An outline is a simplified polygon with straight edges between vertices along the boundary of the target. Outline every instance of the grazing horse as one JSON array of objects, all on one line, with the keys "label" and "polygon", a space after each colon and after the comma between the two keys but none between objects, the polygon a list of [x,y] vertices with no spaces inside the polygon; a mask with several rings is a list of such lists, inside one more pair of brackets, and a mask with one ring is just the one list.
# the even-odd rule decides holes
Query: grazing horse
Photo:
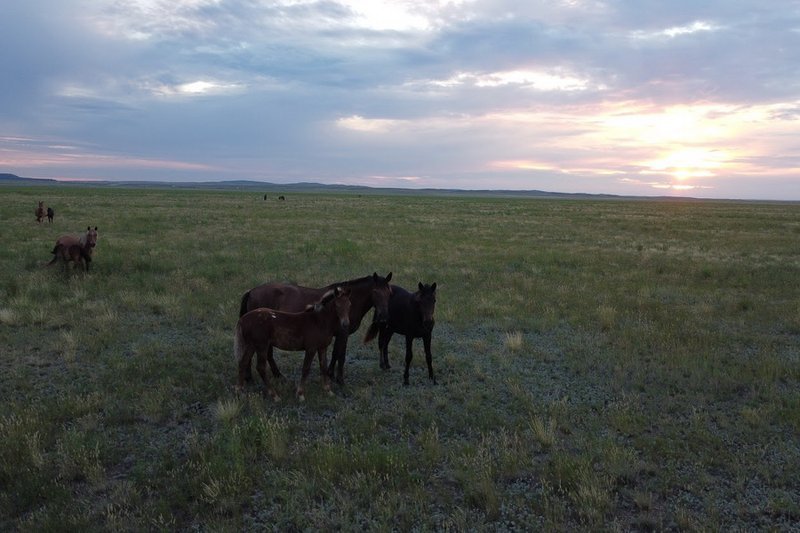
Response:
[{"label": "grazing horse", "polygon": [[337,287],[326,292],[318,302],[309,306],[302,312],[286,312],[265,308],[259,308],[248,312],[239,318],[234,335],[234,356],[238,364],[237,390],[241,390],[245,383],[248,369],[250,370],[253,353],[257,353],[257,369],[265,385],[266,390],[276,402],[280,399],[270,384],[266,369],[267,353],[271,354],[274,347],[284,350],[295,351],[305,351],[301,378],[296,393],[300,400],[304,401],[304,388],[314,354],[318,354],[324,390],[331,394],[329,380],[326,371],[326,351],[335,334],[342,329],[348,329],[351,303],[349,298],[350,289]]},{"label": "grazing horse", "polygon": [[54,209],[53,211],[52,207],[48,207],[47,210],[47,214],[48,222],[51,223],[53,222],[54,216]]},{"label": "grazing horse", "polygon": [[[343,383],[343,372],[348,336],[358,330],[365,314],[373,307],[375,308],[375,322],[386,322],[388,315],[388,304],[391,291],[389,283],[392,276],[391,272],[384,278],[375,273],[370,276],[332,284],[322,288],[309,288],[291,284],[277,283],[264,284],[247,291],[241,299],[240,316],[251,310],[261,307],[290,312],[301,312],[306,306],[319,300],[323,294],[338,286],[349,289],[351,304],[348,328],[336,332],[328,374],[332,378],[338,361],[336,376],[337,383]],[[281,373],[276,365],[270,347],[267,357],[272,372],[275,377],[280,377]],[[252,380],[252,373],[248,368],[247,375],[248,381]]]},{"label": "grazing horse", "polygon": [[37,223],[41,223],[42,222],[46,212],[43,200],[38,202],[38,207],[36,208],[35,213]]},{"label": "grazing horse", "polygon": [[63,235],[57,239],[56,243],[51,253],[55,256],[47,265],[51,265],[62,259],[65,264],[65,269],[69,261],[73,261],[76,265],[82,265],[87,272],[91,258],[94,249],[98,238],[97,227],[93,229],[89,226],[85,234],[79,237],[74,235]]},{"label": "grazing horse", "polygon": [[437,384],[432,367],[431,342],[432,331],[434,324],[434,313],[436,298],[435,293],[437,284],[424,285],[420,282],[418,286],[418,291],[413,294],[398,286],[392,286],[392,295],[389,301],[389,314],[387,322],[382,324],[376,323],[371,324],[364,338],[365,343],[370,341],[379,333],[379,346],[380,364],[382,369],[390,368],[388,360],[388,343],[395,332],[406,336],[406,351],[404,381],[404,385],[409,385],[409,367],[413,356],[412,347],[413,339],[422,337],[425,353],[429,376],[433,384]]}]

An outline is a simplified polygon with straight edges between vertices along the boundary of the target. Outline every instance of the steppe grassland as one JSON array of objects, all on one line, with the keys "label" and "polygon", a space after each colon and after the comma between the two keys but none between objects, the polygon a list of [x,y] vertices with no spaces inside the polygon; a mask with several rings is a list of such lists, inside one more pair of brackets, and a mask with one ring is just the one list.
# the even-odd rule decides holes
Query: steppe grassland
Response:
[{"label": "steppe grassland", "polygon": [[[3,249],[0,253],[0,442],[0,530],[243,528],[496,529],[504,527],[566,529],[787,529],[800,520],[800,449],[796,436],[800,430],[800,218],[796,204],[669,201],[633,201],[298,194],[279,202],[258,192],[50,187],[0,189]],[[364,330],[351,337],[344,385],[327,398],[314,366],[303,405],[290,394],[299,374],[300,354],[280,353],[276,359],[288,379],[277,385],[285,401],[276,406],[259,395],[257,384],[241,397],[233,395],[232,333],[242,292],[266,280],[286,280],[313,286],[365,275],[375,271],[409,288],[436,280],[439,289],[433,351],[439,386],[428,383],[420,344],[416,346],[409,387],[402,387],[403,342],[396,338],[390,347],[391,371],[379,370],[376,346],[359,343]],[[97,252],[89,275],[42,267],[57,236],[91,225],[100,226]],[[57,209],[54,225],[36,224],[32,212],[40,198]]]}]

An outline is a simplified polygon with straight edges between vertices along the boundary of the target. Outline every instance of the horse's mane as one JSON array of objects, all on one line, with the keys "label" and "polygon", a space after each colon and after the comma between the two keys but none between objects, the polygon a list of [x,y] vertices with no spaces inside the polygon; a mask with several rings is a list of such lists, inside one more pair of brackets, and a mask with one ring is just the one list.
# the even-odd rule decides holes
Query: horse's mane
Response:
[{"label": "horse's mane", "polygon": [[327,285],[324,289],[329,290],[335,289],[337,287],[349,288],[355,285],[359,285],[371,281],[373,276],[369,275],[363,277],[340,282]]},{"label": "horse's mane", "polygon": [[327,289],[318,302],[311,304],[306,305],[305,312],[318,312],[322,310],[324,306],[335,298],[336,292],[335,288]]}]

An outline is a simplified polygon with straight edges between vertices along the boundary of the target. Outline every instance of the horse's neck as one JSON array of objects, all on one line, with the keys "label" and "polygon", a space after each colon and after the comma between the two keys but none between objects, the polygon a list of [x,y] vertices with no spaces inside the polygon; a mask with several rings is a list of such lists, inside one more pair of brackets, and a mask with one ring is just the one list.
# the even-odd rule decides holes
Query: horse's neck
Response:
[{"label": "horse's neck", "polygon": [[85,234],[81,234],[81,235],[79,238],[79,244],[80,246],[85,248],[87,241],[87,235]]},{"label": "horse's neck", "polygon": [[350,286],[351,316],[356,318],[359,322],[363,317],[373,306],[371,295],[371,281],[358,284],[354,284]]},{"label": "horse's neck", "polygon": [[323,330],[330,334],[334,333],[338,330],[339,324],[339,319],[335,307],[335,302],[329,302],[320,312],[314,312],[314,320]]}]

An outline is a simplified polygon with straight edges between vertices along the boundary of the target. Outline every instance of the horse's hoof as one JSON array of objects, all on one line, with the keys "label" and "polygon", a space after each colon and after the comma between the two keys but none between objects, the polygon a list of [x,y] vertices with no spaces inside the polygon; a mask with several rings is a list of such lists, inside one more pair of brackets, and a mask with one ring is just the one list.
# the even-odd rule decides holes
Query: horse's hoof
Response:
[{"label": "horse's hoof", "polygon": [[328,396],[334,396],[334,393],[331,391],[333,390],[327,389],[327,391],[326,391]]},{"label": "horse's hoof", "polygon": [[408,380],[404,380],[403,385],[405,386],[409,386],[409,382]]}]

